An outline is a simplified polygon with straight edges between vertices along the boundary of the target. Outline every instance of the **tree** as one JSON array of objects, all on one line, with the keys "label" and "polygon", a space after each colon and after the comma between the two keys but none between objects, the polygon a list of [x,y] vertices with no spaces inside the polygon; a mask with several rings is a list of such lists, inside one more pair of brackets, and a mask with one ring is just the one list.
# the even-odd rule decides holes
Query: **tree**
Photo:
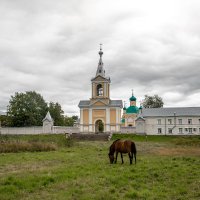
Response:
[{"label": "tree", "polygon": [[61,105],[57,102],[55,103],[51,102],[49,103],[49,107],[48,109],[50,113],[52,118],[53,118],[54,122],[54,125],[59,126],[63,126],[64,124],[64,115],[63,117],[64,112],[61,107]]},{"label": "tree", "polygon": [[65,126],[73,126],[75,122],[78,118],[78,116],[74,115],[71,117],[69,117],[65,116],[65,123],[64,121]]},{"label": "tree", "polygon": [[73,118],[71,117],[67,117],[66,115],[65,119],[65,123],[64,121],[65,126],[73,126],[74,122]]},{"label": "tree", "polygon": [[10,118],[6,115],[0,115],[0,127],[3,126],[1,127],[5,127],[9,126],[10,122],[9,124],[10,120]]},{"label": "tree", "polygon": [[74,121],[74,122],[78,120],[78,116],[77,115],[73,115],[72,118]]},{"label": "tree", "polygon": [[156,95],[152,96],[145,95],[145,99],[143,101],[142,106],[145,108],[159,108],[163,107],[164,103],[162,99],[162,98],[155,94]]},{"label": "tree", "polygon": [[10,120],[10,126],[18,126],[16,127],[25,126],[38,126],[42,125],[42,121],[46,114],[48,109],[47,104],[44,100],[42,96],[34,91],[27,91],[29,92],[21,93],[15,93],[15,96],[11,96],[11,98],[9,102],[7,113]]}]

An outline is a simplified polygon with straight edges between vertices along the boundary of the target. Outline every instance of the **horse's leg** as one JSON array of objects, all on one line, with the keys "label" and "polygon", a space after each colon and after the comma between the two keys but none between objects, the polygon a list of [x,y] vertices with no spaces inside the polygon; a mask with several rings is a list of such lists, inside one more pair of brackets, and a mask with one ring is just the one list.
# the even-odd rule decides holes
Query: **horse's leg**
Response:
[{"label": "horse's leg", "polygon": [[129,155],[130,163],[131,165],[132,163],[132,155],[130,151],[128,154]]},{"label": "horse's leg", "polygon": [[133,158],[131,154],[131,151],[130,153],[129,151],[128,156],[129,154],[130,164],[132,164],[132,160]]},{"label": "horse's leg", "polygon": [[136,165],[136,154],[137,152],[136,147],[134,143],[131,144],[131,148],[132,158],[134,153],[135,163]]},{"label": "horse's leg", "polygon": [[117,163],[118,151],[116,151],[116,154],[115,163]]},{"label": "horse's leg", "polygon": [[136,151],[134,154],[135,160],[135,165],[136,163]]},{"label": "horse's leg", "polygon": [[120,152],[121,156],[122,164],[124,163],[123,158],[122,152],[121,154]]}]

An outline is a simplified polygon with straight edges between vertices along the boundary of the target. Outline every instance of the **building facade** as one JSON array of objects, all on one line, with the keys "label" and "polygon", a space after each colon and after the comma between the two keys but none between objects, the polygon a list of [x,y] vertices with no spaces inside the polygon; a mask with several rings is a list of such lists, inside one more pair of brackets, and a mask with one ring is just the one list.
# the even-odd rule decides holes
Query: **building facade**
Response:
[{"label": "building facade", "polygon": [[135,127],[135,121],[137,118],[138,112],[139,114],[139,109],[141,109],[136,106],[136,100],[137,100],[135,96],[133,94],[132,92],[132,96],[129,99],[130,103],[129,107],[125,108],[127,107],[124,105],[122,118],[121,123],[122,123],[121,126],[124,127]]},{"label": "building facade", "polygon": [[95,77],[91,79],[91,85],[92,95],[90,99],[91,100],[81,100],[78,105],[80,109],[80,132],[82,133],[86,133],[113,132],[120,132],[121,118],[122,100],[111,100],[110,97],[110,84],[111,82],[110,77],[106,77],[104,68],[102,58],[103,53],[101,47],[99,53],[100,57]]},{"label": "building facade", "polygon": [[169,108],[154,108],[142,109],[138,116],[136,120],[136,132],[137,134],[158,135],[200,135],[200,107],[173,107]]}]

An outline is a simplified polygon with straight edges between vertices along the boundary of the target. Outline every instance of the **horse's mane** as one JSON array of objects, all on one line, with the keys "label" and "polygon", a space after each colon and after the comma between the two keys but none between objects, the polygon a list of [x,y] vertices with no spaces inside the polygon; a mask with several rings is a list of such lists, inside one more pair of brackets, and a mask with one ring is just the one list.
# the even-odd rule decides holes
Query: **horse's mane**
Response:
[{"label": "horse's mane", "polygon": [[113,144],[120,140],[121,139],[118,139],[114,141]]},{"label": "horse's mane", "polygon": [[121,139],[118,139],[114,141],[110,147],[110,152],[112,150],[116,142],[120,140]]},{"label": "horse's mane", "polygon": [[114,141],[110,147],[110,152],[113,152],[115,143],[121,139],[118,139]]}]

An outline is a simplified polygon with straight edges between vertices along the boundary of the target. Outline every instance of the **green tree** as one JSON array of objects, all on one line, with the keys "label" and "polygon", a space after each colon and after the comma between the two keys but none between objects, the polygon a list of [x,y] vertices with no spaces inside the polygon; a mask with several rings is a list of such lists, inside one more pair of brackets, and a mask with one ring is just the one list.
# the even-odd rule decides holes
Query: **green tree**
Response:
[{"label": "green tree", "polygon": [[99,131],[100,133],[104,131],[104,125],[102,121],[99,121],[99,125],[98,123],[99,127]]},{"label": "green tree", "polygon": [[145,99],[143,101],[142,106],[145,108],[159,108],[163,107],[164,103],[161,97],[160,97],[156,94],[153,96],[151,96],[145,95]]},{"label": "green tree", "polygon": [[75,121],[78,119],[78,116],[74,115],[71,117],[65,116],[64,121],[64,125],[67,126],[74,126]]},{"label": "green tree", "polygon": [[10,121],[10,118],[6,115],[0,115],[0,123],[2,127],[3,127],[9,126],[10,122],[9,124]]},{"label": "green tree", "polygon": [[54,122],[54,125],[59,126],[63,126],[64,124],[64,115],[63,117],[64,112],[61,107],[61,106],[57,101],[56,103],[50,102],[49,104],[49,108],[48,108],[52,118],[53,118]]},{"label": "green tree", "polygon": [[73,126],[74,124],[74,119],[71,117],[69,117],[65,116],[64,121],[64,125],[67,126]]},{"label": "green tree", "polygon": [[72,118],[74,121],[74,122],[78,120],[78,116],[77,115],[73,115]]},{"label": "green tree", "polygon": [[29,92],[21,93],[15,93],[15,96],[11,96],[11,98],[9,102],[7,113],[10,120],[10,126],[18,126],[16,127],[25,126],[38,126],[42,125],[42,121],[46,114],[48,109],[47,104],[44,100],[42,96],[34,91],[27,91]]}]

